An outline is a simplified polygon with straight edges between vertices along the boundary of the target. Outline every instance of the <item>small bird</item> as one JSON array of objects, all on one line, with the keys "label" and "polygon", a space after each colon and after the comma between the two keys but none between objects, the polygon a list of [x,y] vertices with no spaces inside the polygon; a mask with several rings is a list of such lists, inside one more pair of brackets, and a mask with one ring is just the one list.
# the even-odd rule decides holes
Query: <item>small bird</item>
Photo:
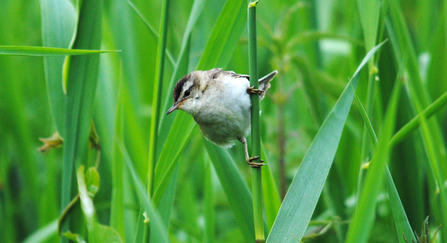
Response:
[{"label": "small bird", "polygon": [[237,74],[232,71],[223,71],[219,68],[206,71],[195,71],[185,76],[178,81],[173,90],[173,99],[174,103],[171,108],[167,111],[166,116],[177,109],[182,110],[192,115],[196,123],[198,124],[202,134],[205,138],[217,145],[228,149],[234,145],[236,140],[240,141],[244,145],[246,161],[251,167],[258,168],[264,164],[258,163],[252,162],[260,156],[249,157],[246,138],[250,134],[251,118],[251,107],[250,94],[258,93],[261,101],[264,98],[266,90],[270,87],[270,82],[278,72],[274,71],[259,80],[259,89],[256,90],[250,87],[249,76]]}]

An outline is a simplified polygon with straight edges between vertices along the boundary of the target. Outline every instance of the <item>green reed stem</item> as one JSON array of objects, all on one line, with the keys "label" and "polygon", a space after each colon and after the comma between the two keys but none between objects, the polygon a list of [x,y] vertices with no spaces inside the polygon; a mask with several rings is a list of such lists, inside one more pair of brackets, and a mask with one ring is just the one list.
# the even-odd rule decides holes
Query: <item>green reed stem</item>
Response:
[{"label": "green reed stem", "polygon": [[167,30],[168,22],[168,12],[170,0],[164,0],[162,6],[161,20],[160,22],[159,35],[156,64],[155,73],[154,87],[153,88],[154,92],[153,96],[151,125],[150,136],[148,171],[147,179],[148,179],[147,189],[148,195],[152,195],[152,191],[154,175],[154,171],[157,155],[157,140],[158,134],[159,122],[161,103],[162,87],[164,64],[166,49]]},{"label": "green reed stem", "polygon": [[[265,242],[263,219],[263,210],[262,179],[261,168],[254,168],[252,171],[252,183],[253,205],[254,221],[256,242]],[[256,14],[256,6],[259,1],[249,2],[248,13],[249,51],[249,62],[250,84],[254,89],[258,89],[257,53]],[[251,113],[251,155],[254,156],[260,155],[260,142],[259,99],[259,95],[251,95],[251,102],[252,106]],[[261,163],[260,156],[255,162]]]}]

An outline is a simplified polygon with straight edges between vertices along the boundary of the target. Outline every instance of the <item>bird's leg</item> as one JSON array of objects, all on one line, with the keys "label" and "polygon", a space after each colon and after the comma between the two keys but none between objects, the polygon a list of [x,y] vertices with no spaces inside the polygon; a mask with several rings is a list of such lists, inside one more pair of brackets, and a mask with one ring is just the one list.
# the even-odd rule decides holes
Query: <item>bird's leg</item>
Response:
[{"label": "bird's leg", "polygon": [[258,156],[250,157],[248,151],[248,147],[247,142],[245,138],[239,138],[239,140],[244,146],[245,155],[246,161],[252,168],[259,168],[264,165],[266,165],[262,163],[265,161],[261,160],[261,163],[257,163],[252,161],[255,160],[259,158],[261,156]]},{"label": "bird's leg", "polygon": [[248,87],[246,91],[248,94],[257,94],[261,95],[264,91],[259,89],[254,89],[254,86],[250,87]]}]

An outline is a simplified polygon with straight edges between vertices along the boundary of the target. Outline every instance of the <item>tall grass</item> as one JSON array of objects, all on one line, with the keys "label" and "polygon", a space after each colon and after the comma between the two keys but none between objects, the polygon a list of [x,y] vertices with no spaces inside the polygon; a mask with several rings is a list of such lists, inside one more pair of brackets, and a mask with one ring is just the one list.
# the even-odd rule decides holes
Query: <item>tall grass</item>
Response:
[{"label": "tall grass", "polygon": [[[447,242],[447,199],[445,185],[447,175],[445,137],[447,88],[445,84],[447,1],[332,1],[260,1],[256,7],[257,75],[262,76],[276,69],[279,73],[260,106],[260,151],[256,151],[268,165],[255,172],[245,162],[242,143],[230,149],[220,148],[203,138],[192,117],[180,111],[164,117],[164,112],[172,103],[172,87],[181,77],[194,70],[205,70],[217,67],[245,74],[254,74],[249,68],[249,44],[253,43],[248,32],[248,1],[197,0],[193,1],[144,1],[50,0],[30,1],[19,0],[0,2],[0,194],[0,242],[53,242],[84,239],[90,242],[254,242],[265,237],[267,242],[401,242],[416,240],[413,231],[420,232],[425,218],[429,216],[429,232],[434,242]],[[63,139],[62,148],[55,147],[40,153],[41,139],[51,137],[57,131]],[[257,180],[262,175],[262,190]]]}]

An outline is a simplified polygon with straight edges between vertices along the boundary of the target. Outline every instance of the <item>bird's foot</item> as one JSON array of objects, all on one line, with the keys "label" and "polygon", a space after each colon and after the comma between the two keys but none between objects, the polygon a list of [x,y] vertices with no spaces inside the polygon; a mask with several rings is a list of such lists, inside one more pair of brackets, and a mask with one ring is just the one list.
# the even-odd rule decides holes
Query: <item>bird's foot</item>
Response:
[{"label": "bird's foot", "polygon": [[257,94],[261,95],[264,91],[259,89],[254,89],[254,85],[253,87],[248,87],[247,89],[247,93],[250,94]]},{"label": "bird's foot", "polygon": [[261,157],[259,156],[253,156],[255,157],[251,157],[247,160],[247,164],[248,163],[250,167],[255,168],[259,168],[264,165],[266,164],[262,163],[263,162],[265,161],[261,160],[261,163],[253,162],[253,160],[255,160]]}]

